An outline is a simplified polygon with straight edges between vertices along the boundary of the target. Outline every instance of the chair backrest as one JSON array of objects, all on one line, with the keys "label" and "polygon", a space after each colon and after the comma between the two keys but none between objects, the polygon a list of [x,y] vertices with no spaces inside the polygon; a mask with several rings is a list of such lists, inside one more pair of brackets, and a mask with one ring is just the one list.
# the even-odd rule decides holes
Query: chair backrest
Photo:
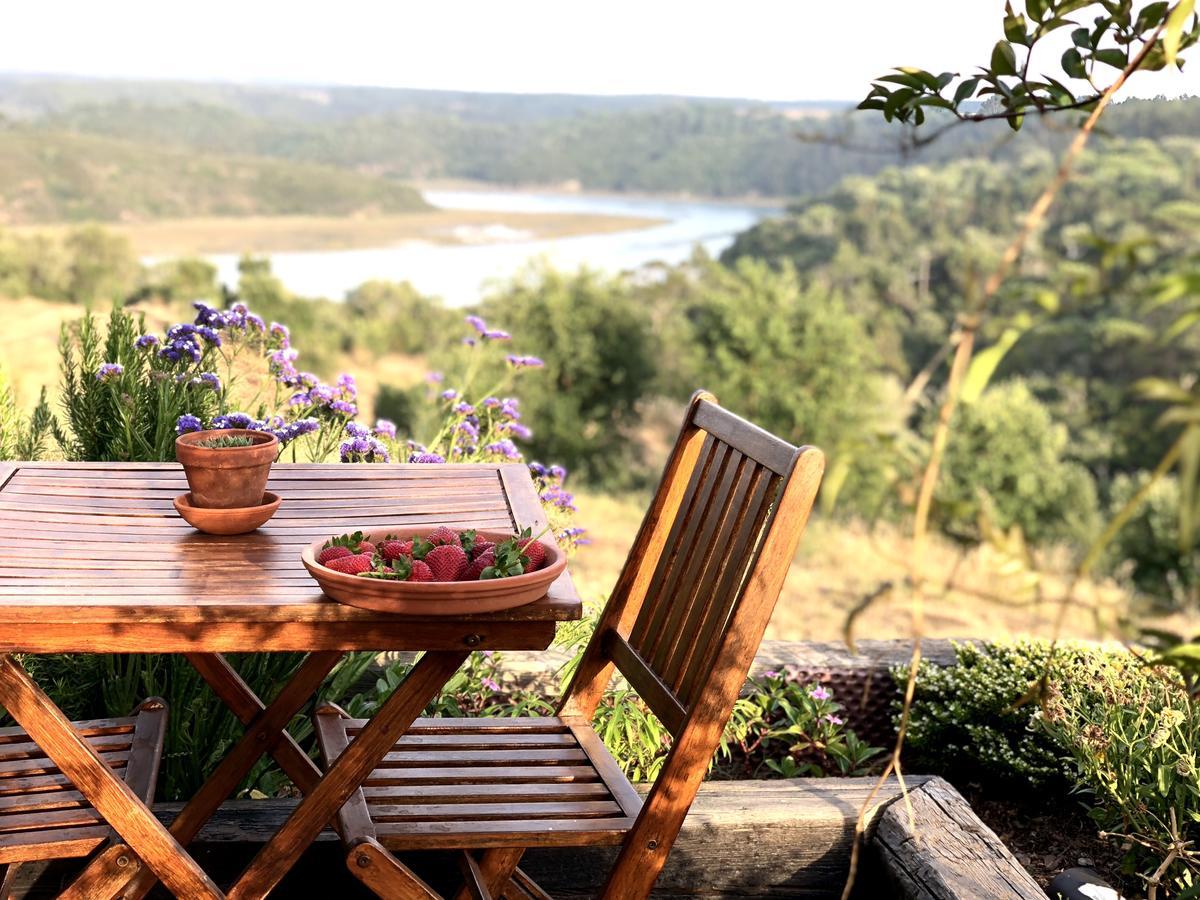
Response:
[{"label": "chair backrest", "polygon": [[611,597],[560,705],[560,714],[590,719],[616,668],[675,737],[671,752],[623,851],[606,896],[639,896],[635,886],[648,876],[652,884],[711,759],[761,641],[811,509],[824,467],[822,452],[812,447],[797,448],[721,408],[710,393],[694,394],[663,478]]}]

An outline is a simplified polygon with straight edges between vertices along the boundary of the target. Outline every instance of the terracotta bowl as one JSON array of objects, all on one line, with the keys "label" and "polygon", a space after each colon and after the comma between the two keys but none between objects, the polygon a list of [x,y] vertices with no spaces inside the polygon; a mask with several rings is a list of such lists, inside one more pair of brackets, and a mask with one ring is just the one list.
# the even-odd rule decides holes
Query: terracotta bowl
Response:
[{"label": "terracotta bowl", "polygon": [[[503,610],[531,603],[545,596],[550,585],[566,569],[566,554],[552,542],[540,541],[546,548],[546,558],[542,568],[534,572],[506,578],[476,581],[413,583],[361,577],[337,572],[317,564],[316,559],[326,540],[321,538],[302,551],[302,562],[329,597],[345,604],[370,610],[424,616],[454,616]],[[402,539],[426,535],[432,528],[415,529],[409,528],[377,529],[366,534],[371,542],[394,534]],[[478,531],[479,537],[497,543],[513,536],[510,532]]]},{"label": "terracotta bowl", "polygon": [[269,520],[279,508],[281,501],[280,495],[270,492],[264,492],[260,505],[242,508],[222,509],[194,506],[191,492],[177,496],[174,500],[175,509],[183,519],[201,532],[218,535],[233,535],[247,533],[255,530]]}]

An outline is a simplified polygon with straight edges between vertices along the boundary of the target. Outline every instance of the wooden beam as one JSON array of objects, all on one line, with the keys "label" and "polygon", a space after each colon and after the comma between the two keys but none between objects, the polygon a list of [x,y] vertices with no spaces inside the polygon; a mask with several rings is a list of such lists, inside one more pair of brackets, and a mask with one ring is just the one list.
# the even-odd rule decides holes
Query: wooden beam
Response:
[{"label": "wooden beam", "polygon": [[991,829],[978,818],[963,797],[947,781],[934,777],[909,793],[912,815],[903,802],[895,802],[880,816],[872,843],[888,876],[903,899],[911,900],[1045,900],[1046,894],[1024,869]]}]

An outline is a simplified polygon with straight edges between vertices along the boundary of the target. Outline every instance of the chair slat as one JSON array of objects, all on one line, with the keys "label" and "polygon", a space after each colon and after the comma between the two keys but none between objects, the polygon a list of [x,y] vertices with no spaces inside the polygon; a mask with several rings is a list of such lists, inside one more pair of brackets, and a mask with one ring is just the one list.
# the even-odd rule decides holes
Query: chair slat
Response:
[{"label": "chair slat", "polygon": [[688,663],[701,650],[699,628],[707,610],[721,603],[724,596],[720,590],[724,574],[731,569],[747,569],[750,563],[746,553],[751,543],[745,540],[748,530],[754,527],[754,515],[749,513],[747,501],[753,494],[753,487],[769,470],[743,457],[730,498],[711,541],[715,551],[706,562],[704,570],[696,573],[685,607],[685,614],[677,626],[678,634],[670,655],[657,666],[663,680],[677,694],[686,675]]},{"label": "chair slat", "polygon": [[[696,507],[697,496],[708,479],[718,446],[712,436],[707,436],[701,448],[697,461],[674,519],[653,575],[645,591],[645,597],[659,596],[661,586],[668,578],[683,550],[681,536],[697,512]],[[631,645],[640,650],[645,649],[659,631],[666,613],[665,608],[659,604],[643,602],[636,621],[630,632]]]},{"label": "chair slat", "polygon": [[780,475],[789,473],[796,456],[796,448],[790,444],[758,426],[733,414],[711,401],[702,399],[697,405],[693,417],[694,425]]},{"label": "chair slat", "polygon": [[687,640],[683,626],[699,599],[698,592],[711,585],[706,584],[706,576],[710,569],[718,566],[728,552],[718,538],[718,529],[736,511],[732,508],[737,482],[747,466],[753,466],[740,453],[731,450],[728,456],[726,468],[717,492],[715,493],[701,528],[695,537],[696,547],[680,580],[676,583],[665,630],[667,637],[659,643],[652,658],[648,660],[655,671],[666,683],[670,683],[668,672],[669,661],[679,652],[681,644]]},{"label": "chair slat", "polygon": [[380,823],[412,821],[475,821],[498,820],[619,817],[623,815],[620,806],[611,800],[594,801],[588,800],[549,801],[530,800],[525,802],[470,802],[454,804],[409,804],[373,803],[369,804],[373,821]]},{"label": "chair slat", "polygon": [[730,554],[739,563],[726,568],[707,603],[697,608],[695,620],[689,624],[692,654],[673,679],[673,685],[677,685],[684,702],[692,706],[713,666],[718,649],[717,637],[728,624],[735,603],[744,590],[745,581],[757,560],[762,538],[780,489],[781,478],[761,468],[743,511],[744,515]]}]

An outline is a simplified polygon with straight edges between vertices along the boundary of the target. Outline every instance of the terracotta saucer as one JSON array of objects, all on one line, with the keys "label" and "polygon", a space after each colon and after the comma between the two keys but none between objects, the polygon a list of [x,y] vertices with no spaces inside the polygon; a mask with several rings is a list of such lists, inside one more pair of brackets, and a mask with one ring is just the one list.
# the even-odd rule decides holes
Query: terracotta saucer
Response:
[{"label": "terracotta saucer", "polygon": [[256,506],[240,508],[206,508],[193,506],[190,492],[179,495],[174,500],[174,507],[181,517],[199,531],[206,533],[220,535],[233,535],[247,533],[253,531],[265,523],[275,514],[281,502],[280,496],[272,492],[264,492],[262,503]]}]

